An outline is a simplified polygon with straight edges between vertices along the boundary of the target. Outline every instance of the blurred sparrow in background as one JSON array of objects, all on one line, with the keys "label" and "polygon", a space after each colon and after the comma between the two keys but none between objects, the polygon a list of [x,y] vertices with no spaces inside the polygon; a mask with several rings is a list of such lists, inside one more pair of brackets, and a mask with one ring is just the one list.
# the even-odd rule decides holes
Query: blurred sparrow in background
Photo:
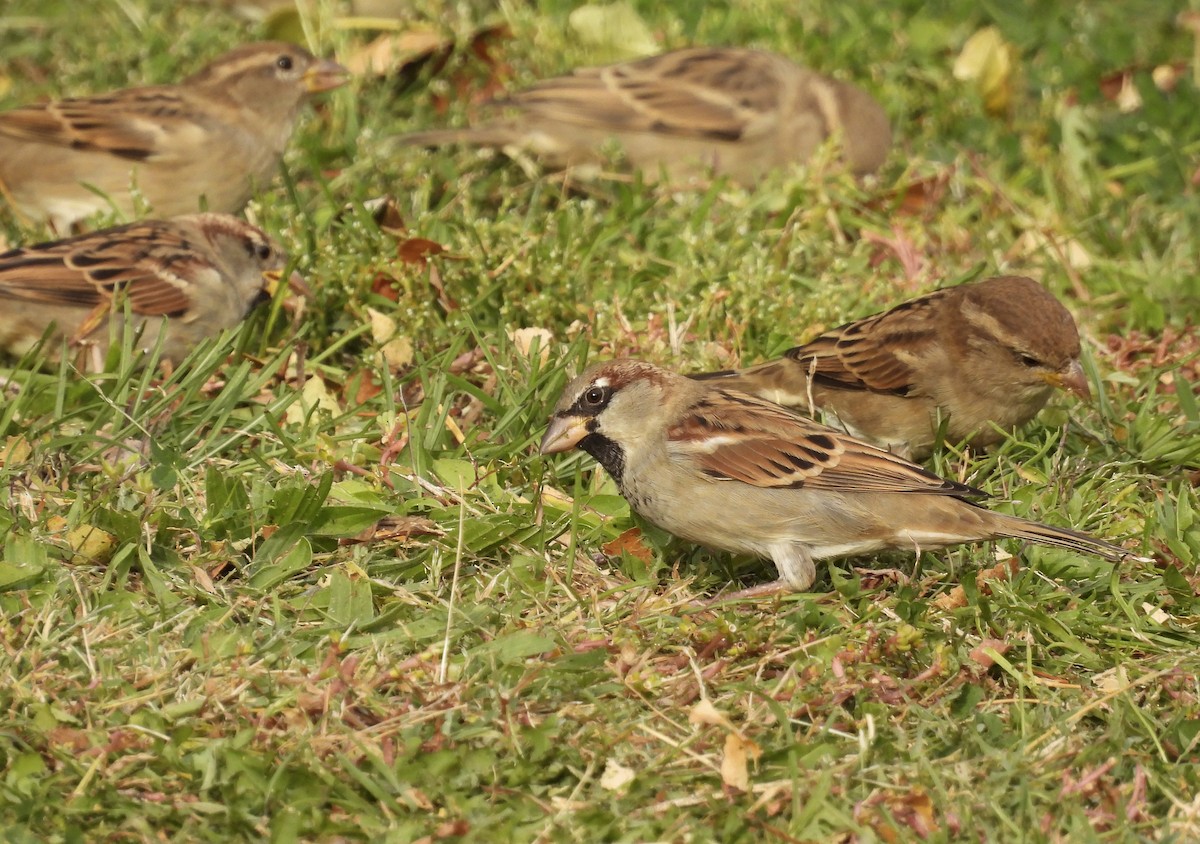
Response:
[{"label": "blurred sparrow in background", "polygon": [[566,387],[540,446],[544,455],[579,447],[606,468],[636,513],[676,536],[712,548],[774,560],[780,579],[770,587],[804,591],[815,582],[814,560],[890,549],[918,550],[1007,537],[1053,545],[1117,561],[1134,555],[1125,549],[1078,532],[988,511],[968,500],[984,494],[971,487],[941,478],[892,454],[758,398],[702,383],[640,361],[618,360],[591,367]]},{"label": "blurred sparrow in background", "polygon": [[[120,329],[141,330],[138,349],[153,350],[162,334],[162,358],[178,362],[201,340],[239,323],[280,278],[288,258],[262,230],[228,215],[205,213],[164,220],[147,220],[61,240],[16,249],[0,254],[0,347],[13,354],[23,354],[54,326],[52,337],[98,352],[87,359],[92,368],[102,359],[111,337],[119,339]],[[297,292],[308,293],[300,277],[294,274],[289,283]],[[133,322],[124,325],[126,304]]]},{"label": "blurred sparrow in background", "polygon": [[131,188],[145,198],[158,218],[194,212],[204,207],[213,212],[239,211],[257,186],[272,176],[308,95],[338,87],[348,78],[345,69],[334,62],[317,59],[301,47],[285,43],[266,42],[246,45],[229,52],[179,84],[124,89],[106,94],[24,107],[0,113],[0,187],[19,212],[34,219],[47,218],[59,233],[68,233],[74,223],[98,211],[114,208],[129,218],[136,215]]},{"label": "blurred sparrow in background", "polygon": [[710,170],[748,186],[768,171],[808,160],[828,138],[838,137],[846,164],[856,173],[873,172],[884,162],[892,140],[887,115],[872,97],[854,85],[818,74],[776,54],[747,49],[699,47],[604,67],[578,69],[568,75],[542,81],[497,103],[516,109],[513,117],[472,128],[420,132],[403,136],[400,141],[410,145],[472,144],[531,152],[550,168],[561,168],[600,160],[605,143],[615,138],[628,161],[652,179],[664,171],[672,181]]},{"label": "blurred sparrow in background", "polygon": [[904,303],[888,311],[843,325],[785,353],[782,358],[740,370],[692,375],[710,384],[755,395],[812,416],[816,408],[825,412],[828,423],[915,460],[928,456],[941,420],[946,420],[945,441],[983,447],[1002,440],[1005,432],[1032,419],[1057,387],[1087,399],[1091,393],[1080,363],[1080,341],[1075,322],[1064,306],[1038,283],[1026,277],[1004,276],[938,290]]}]

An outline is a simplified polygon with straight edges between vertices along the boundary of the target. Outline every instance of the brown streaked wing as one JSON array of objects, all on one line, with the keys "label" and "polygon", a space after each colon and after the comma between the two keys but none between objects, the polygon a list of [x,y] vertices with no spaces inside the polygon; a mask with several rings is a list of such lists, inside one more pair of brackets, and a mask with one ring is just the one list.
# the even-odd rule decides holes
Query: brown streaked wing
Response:
[{"label": "brown streaked wing", "polygon": [[924,350],[940,341],[936,316],[952,288],[946,288],[911,300],[881,314],[846,324],[817,338],[808,344],[788,350],[785,355],[801,364],[807,372],[815,358],[814,377],[828,381],[839,387],[908,395],[913,391],[915,372],[909,356],[920,357]]},{"label": "brown streaked wing", "polygon": [[712,477],[738,481],[762,488],[805,488],[851,493],[879,492],[953,495],[960,497],[984,494],[974,488],[944,479],[898,457],[792,413],[772,403],[736,392],[714,389],[697,399],[683,420],[670,428],[667,435],[669,450],[693,459],[702,471]]},{"label": "brown streaked wing", "polygon": [[57,103],[19,108],[0,115],[0,133],[16,139],[80,149],[105,152],[134,161],[147,160],[156,154],[172,122],[179,122],[185,111],[178,93],[166,87],[147,87],[119,91],[96,97],[66,99]]},{"label": "brown streaked wing", "polygon": [[13,299],[90,308],[111,300],[120,289],[127,295],[134,313],[148,315],[177,315],[186,311],[190,304],[185,289],[169,280],[169,275],[189,279],[209,265],[180,232],[166,224],[149,221],[14,251],[0,257],[0,295]]},{"label": "brown streaked wing", "polygon": [[[614,131],[637,131],[734,141],[742,137],[754,120],[761,119],[761,110],[755,107],[753,87],[745,85],[745,77],[753,76],[762,89],[763,74],[752,74],[744,67],[723,51],[687,51],[656,56],[636,62],[600,68],[581,69],[568,76],[547,80],[512,96],[513,102],[547,118]],[[740,54],[758,58],[755,53]]]}]

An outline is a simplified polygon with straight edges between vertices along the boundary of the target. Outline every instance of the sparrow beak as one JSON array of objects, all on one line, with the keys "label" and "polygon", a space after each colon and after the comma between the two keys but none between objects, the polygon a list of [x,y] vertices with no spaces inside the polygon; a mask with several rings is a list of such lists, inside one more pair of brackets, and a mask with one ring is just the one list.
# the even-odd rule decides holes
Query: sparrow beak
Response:
[{"label": "sparrow beak", "polygon": [[348,69],[332,60],[322,60],[305,71],[303,79],[307,91],[313,94],[335,89],[346,83],[351,75]]},{"label": "sparrow beak", "polygon": [[1065,390],[1086,401],[1091,398],[1090,386],[1079,360],[1074,360],[1064,369],[1057,372],[1047,374],[1045,378],[1046,382],[1056,388]]},{"label": "sparrow beak", "polygon": [[[309,299],[312,295],[312,291],[298,272],[293,271],[287,281],[289,289],[295,294]],[[264,289],[273,299],[282,278],[282,272],[278,270],[263,271]]]},{"label": "sparrow beak", "polygon": [[589,434],[588,425],[589,418],[577,416],[554,416],[540,444],[540,453],[544,455],[564,452],[573,448]]}]

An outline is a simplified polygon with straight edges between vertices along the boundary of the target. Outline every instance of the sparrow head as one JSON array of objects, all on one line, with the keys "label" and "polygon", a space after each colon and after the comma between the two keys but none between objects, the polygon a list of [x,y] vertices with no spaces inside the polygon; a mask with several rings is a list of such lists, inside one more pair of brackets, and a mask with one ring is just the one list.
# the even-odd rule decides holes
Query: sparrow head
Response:
[{"label": "sparrow head", "polygon": [[648,445],[648,432],[665,429],[674,405],[671,397],[679,391],[677,381],[689,386],[692,382],[645,362],[619,359],[592,366],[566,386],[539,447],[542,454],[552,454],[578,448],[593,456],[619,484],[631,450]]},{"label": "sparrow head", "polygon": [[1016,399],[1046,394],[1052,388],[1064,389],[1084,399],[1090,398],[1089,386],[1080,362],[1081,347],[1077,327],[1069,311],[1051,294],[1031,278],[1004,275],[974,284],[966,291],[961,306],[967,349],[963,367],[966,375],[990,373],[991,380],[1007,389],[1016,388],[1021,394]]},{"label": "sparrow head", "polygon": [[[289,257],[277,243],[259,228],[230,215],[206,213],[177,218],[182,221],[191,220],[207,241],[215,261],[220,267],[224,275],[237,289],[237,301],[253,304],[270,297],[281,279]],[[288,280],[289,288],[301,295],[311,295],[308,287],[297,273],[292,273]]]},{"label": "sparrow head", "polygon": [[850,166],[855,173],[866,174],[876,171],[883,163],[891,147],[892,132],[887,115],[877,101],[861,88],[839,80],[831,80],[831,88],[837,104],[837,113],[841,129],[844,152]]},{"label": "sparrow head", "polygon": [[294,112],[308,95],[337,88],[348,80],[349,71],[335,61],[319,59],[300,46],[283,42],[261,42],[241,46],[218,58],[187,80],[185,84],[210,89],[237,102],[241,106],[270,114],[276,112],[285,114]]}]

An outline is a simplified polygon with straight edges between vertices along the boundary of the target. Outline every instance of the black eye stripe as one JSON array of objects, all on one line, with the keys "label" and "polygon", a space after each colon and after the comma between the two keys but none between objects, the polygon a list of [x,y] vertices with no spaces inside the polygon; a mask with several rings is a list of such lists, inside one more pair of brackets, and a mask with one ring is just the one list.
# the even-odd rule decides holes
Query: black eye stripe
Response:
[{"label": "black eye stripe", "polygon": [[594,416],[600,413],[609,405],[614,391],[608,385],[597,385],[593,384],[583,391],[572,407],[570,412],[575,415],[584,416]]}]

